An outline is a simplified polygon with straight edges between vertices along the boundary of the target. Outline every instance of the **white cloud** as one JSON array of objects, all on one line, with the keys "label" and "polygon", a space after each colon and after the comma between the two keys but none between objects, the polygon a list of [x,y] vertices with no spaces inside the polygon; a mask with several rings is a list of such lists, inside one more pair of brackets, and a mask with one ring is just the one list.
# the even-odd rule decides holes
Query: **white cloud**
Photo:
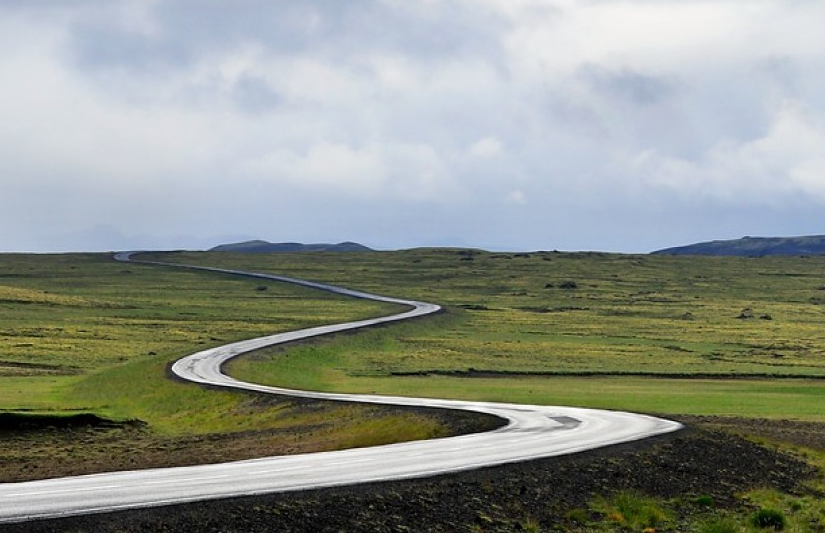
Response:
[{"label": "white cloud", "polygon": [[502,144],[498,139],[491,137],[485,137],[478,140],[469,147],[469,151],[470,155],[476,157],[484,159],[491,158],[501,155],[505,149]]},{"label": "white cloud", "polygon": [[509,192],[506,196],[506,202],[517,205],[522,205],[527,203],[527,198],[525,194],[520,190],[516,189]]},{"label": "white cloud", "polygon": [[275,150],[249,162],[241,169],[250,176],[268,181],[275,185],[282,183],[328,195],[343,195],[349,197],[376,199],[384,197],[404,201],[438,200],[446,197],[453,187],[442,162],[433,148],[426,145],[404,144],[371,144],[362,148],[355,148],[343,144],[321,143],[312,146],[302,154],[287,150]]},{"label": "white cloud", "polygon": [[653,152],[645,152],[639,155],[635,162],[652,185],[671,189],[683,194],[722,199],[729,202],[743,201],[776,204],[801,195],[809,197],[825,205],[825,156],[822,151],[825,141],[825,116],[815,117],[799,103],[787,102],[777,110],[769,130],[759,137],[743,141],[722,139],[700,159],[690,160],[671,157]]},{"label": "white cloud", "polygon": [[340,144],[322,143],[312,147],[305,153],[301,154],[286,150],[277,150],[250,162],[247,167],[250,173],[270,180],[275,183],[285,181],[292,182],[295,186],[331,193],[343,193],[349,195],[376,197],[381,195],[385,186],[386,171],[379,155],[373,148],[359,150]]},{"label": "white cloud", "polygon": [[[0,29],[6,43],[0,46],[0,77],[9,81],[0,98],[0,117],[5,124],[15,126],[0,129],[3,154],[3,179],[12,179],[15,174],[25,176],[29,186],[53,185],[72,180],[72,187],[94,189],[101,192],[114,189],[135,189],[158,186],[158,180],[181,176],[186,169],[195,170],[205,154],[211,152],[218,140],[210,132],[210,118],[180,108],[138,107],[102,91],[61,61],[66,37],[56,28],[33,28],[27,24],[19,25],[11,24]],[[25,46],[11,54],[8,41],[22,42],[34,40],[33,46]],[[40,31],[40,40],[24,36]]]}]

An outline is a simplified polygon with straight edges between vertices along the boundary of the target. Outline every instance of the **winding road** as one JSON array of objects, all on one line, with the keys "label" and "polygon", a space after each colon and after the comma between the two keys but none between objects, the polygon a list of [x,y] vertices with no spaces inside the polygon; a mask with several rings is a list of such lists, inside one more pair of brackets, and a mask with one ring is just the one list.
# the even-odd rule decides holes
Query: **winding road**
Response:
[{"label": "winding road", "polygon": [[404,305],[411,309],[390,316],[298,330],[238,342],[201,351],[180,359],[172,367],[174,373],[183,379],[202,384],[274,394],[326,400],[462,410],[491,414],[506,420],[506,424],[493,431],[453,437],[331,452],[274,457],[207,465],[109,473],[25,482],[0,484],[0,522],[13,522],[221,498],[327,487],[378,481],[421,477],[566,454],[632,441],[679,430],[682,426],[676,422],[634,413],[564,407],[493,403],[390,396],[337,394],[286,389],[239,381],[222,373],[221,365],[231,358],[250,351],[287,342],[419,317],[438,312],[441,308],[434,304],[381,296],[289,277],[233,270],[132,260],[133,251],[115,254],[116,260],[233,274],[295,284],[354,297]]}]

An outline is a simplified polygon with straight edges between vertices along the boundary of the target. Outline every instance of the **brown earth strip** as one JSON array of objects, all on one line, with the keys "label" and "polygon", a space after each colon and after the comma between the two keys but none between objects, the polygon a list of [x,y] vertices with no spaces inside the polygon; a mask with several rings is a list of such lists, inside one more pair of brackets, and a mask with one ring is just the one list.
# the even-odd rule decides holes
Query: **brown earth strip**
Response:
[{"label": "brown earth strip", "polygon": [[735,380],[774,380],[778,379],[799,380],[825,380],[825,375],[800,375],[760,373],[717,373],[699,372],[683,373],[675,372],[671,373],[657,372],[626,372],[614,371],[610,372],[594,371],[513,371],[480,369],[470,368],[466,370],[441,370],[391,371],[388,375],[399,377],[416,377],[439,376],[465,378],[506,378],[559,377],[592,377],[596,378],[607,377],[639,377],[655,379],[674,379],[697,380],[712,379]]},{"label": "brown earth strip", "polygon": [[46,375],[75,375],[80,373],[80,368],[69,365],[58,365],[39,363],[0,360],[0,375],[11,376]]}]

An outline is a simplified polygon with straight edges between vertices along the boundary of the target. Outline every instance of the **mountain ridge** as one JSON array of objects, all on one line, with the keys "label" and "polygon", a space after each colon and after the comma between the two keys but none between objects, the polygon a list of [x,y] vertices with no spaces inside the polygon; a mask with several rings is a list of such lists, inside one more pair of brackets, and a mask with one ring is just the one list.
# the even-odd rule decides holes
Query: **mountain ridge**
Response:
[{"label": "mountain ridge", "polygon": [[263,240],[252,240],[240,242],[224,244],[216,246],[207,251],[228,252],[255,253],[290,252],[350,252],[373,251],[370,248],[355,242],[343,242],[335,244],[325,243],[317,243],[309,244],[294,242],[287,242],[273,243]]},{"label": "mountain ridge", "polygon": [[650,253],[656,255],[698,255],[751,257],[777,255],[825,255],[825,235],[818,235],[814,236],[780,237],[752,237],[748,236],[737,239],[709,241],[657,250]]}]

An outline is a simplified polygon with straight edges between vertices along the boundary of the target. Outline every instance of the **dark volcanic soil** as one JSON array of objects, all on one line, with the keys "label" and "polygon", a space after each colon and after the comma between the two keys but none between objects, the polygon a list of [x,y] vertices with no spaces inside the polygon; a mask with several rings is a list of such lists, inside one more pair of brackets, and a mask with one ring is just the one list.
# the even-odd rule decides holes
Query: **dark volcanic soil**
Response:
[{"label": "dark volcanic soil", "polygon": [[727,417],[693,416],[694,417],[682,417],[687,423],[715,429],[723,429],[730,432],[813,449],[825,451],[825,423],[817,422],[786,420],[774,420]]},{"label": "dark volcanic soil", "polygon": [[203,532],[265,532],[486,531],[522,531],[525,523],[538,523],[543,530],[586,530],[570,516],[582,516],[582,510],[598,495],[608,495],[619,490],[631,490],[681,501],[677,512],[689,512],[696,496],[711,496],[716,506],[741,506],[734,494],[750,488],[768,486],[791,492],[800,490],[800,483],[813,473],[810,467],[799,460],[724,432],[692,428],[675,434],[568,457],[542,460],[426,479],[277,495],[234,499],[7,526],[2,530],[15,532],[91,531],[98,532],[198,531]]}]

